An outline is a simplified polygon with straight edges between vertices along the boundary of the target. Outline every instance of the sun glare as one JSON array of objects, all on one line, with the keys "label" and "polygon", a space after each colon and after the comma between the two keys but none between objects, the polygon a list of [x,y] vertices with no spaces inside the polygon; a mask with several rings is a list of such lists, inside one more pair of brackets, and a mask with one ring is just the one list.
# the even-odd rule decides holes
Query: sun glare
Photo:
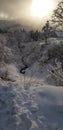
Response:
[{"label": "sun glare", "polygon": [[33,16],[41,18],[42,17],[44,17],[48,15],[52,12],[53,8],[53,4],[52,0],[32,0],[32,12]]}]

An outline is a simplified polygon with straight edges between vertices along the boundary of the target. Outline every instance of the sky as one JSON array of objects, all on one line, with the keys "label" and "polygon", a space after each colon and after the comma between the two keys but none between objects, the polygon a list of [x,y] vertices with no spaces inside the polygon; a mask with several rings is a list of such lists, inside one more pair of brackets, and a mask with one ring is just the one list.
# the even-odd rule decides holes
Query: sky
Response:
[{"label": "sky", "polygon": [[[45,21],[50,17],[51,13],[50,12],[52,11],[48,12],[48,15],[44,15],[44,17],[42,13],[42,17],[40,14],[40,17],[36,16],[37,13],[39,15],[36,9],[36,7],[37,6],[36,3],[39,3],[37,1],[40,1],[38,0],[36,1],[37,0],[35,0],[36,2],[35,3],[36,6],[35,6],[33,5],[34,6],[34,10],[32,9],[32,2],[33,2],[35,1],[33,0],[0,0],[0,19],[8,19],[9,20],[14,19],[18,21],[20,24],[20,22],[27,26],[28,26],[28,25],[33,27],[40,26],[40,24],[44,22]],[[49,3],[51,1],[53,4],[53,9],[52,9],[53,11],[56,7],[59,0],[53,0],[49,0]],[[42,4],[44,1],[45,0],[42,0],[40,4]],[[39,10],[43,12],[45,11],[43,10]],[[38,11],[40,8],[42,7],[38,8]]]}]

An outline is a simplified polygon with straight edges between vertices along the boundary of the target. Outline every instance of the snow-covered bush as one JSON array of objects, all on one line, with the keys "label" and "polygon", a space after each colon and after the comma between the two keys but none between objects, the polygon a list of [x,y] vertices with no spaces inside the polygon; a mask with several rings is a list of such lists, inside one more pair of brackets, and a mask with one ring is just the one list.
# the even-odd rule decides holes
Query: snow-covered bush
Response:
[{"label": "snow-covered bush", "polygon": [[48,58],[50,59],[54,58],[55,59],[56,58],[61,61],[63,60],[63,43],[61,41],[61,43],[57,45],[56,43],[54,46],[50,46],[48,49]]},{"label": "snow-covered bush", "polygon": [[6,64],[8,62],[8,58],[4,50],[4,47],[2,46],[0,46],[0,62],[4,61]]},{"label": "snow-covered bush", "polygon": [[48,77],[47,78],[48,83],[53,85],[53,84],[57,86],[63,86],[63,73],[62,69],[61,62],[59,62],[56,58],[55,60],[55,65],[53,65],[49,66],[48,71],[50,73]]},{"label": "snow-covered bush", "polygon": [[3,62],[1,62],[0,65],[0,78],[4,80],[7,80],[8,76],[8,71],[5,63]]},{"label": "snow-covered bush", "polygon": [[5,61],[3,62],[8,63],[8,57],[4,50],[4,49],[5,48],[0,46],[0,62]]}]

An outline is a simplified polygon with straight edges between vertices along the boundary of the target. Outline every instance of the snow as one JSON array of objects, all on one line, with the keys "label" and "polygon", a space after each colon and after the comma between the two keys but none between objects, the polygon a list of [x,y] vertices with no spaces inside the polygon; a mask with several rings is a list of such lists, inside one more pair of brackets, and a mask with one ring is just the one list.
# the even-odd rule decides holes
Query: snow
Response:
[{"label": "snow", "polygon": [[55,32],[58,37],[63,37],[63,31],[61,30],[56,30]]},{"label": "snow", "polygon": [[[15,65],[11,64],[10,66],[8,63],[7,69],[8,67],[8,72],[11,78],[11,80],[6,82],[7,81],[4,81],[0,80],[0,129],[7,130],[42,130],[54,130],[57,128],[60,130],[62,130],[63,128],[63,89],[62,87],[50,86],[46,84],[41,80],[36,77],[34,79],[33,77],[36,76],[37,75],[34,75],[31,77],[32,74],[30,73],[32,72],[34,74],[32,71],[30,72],[28,71],[29,72],[27,76],[21,75],[19,73]],[[38,66],[36,62],[31,69],[35,70],[36,72],[35,65],[36,67]],[[38,69],[37,72],[38,74]]]},{"label": "snow", "polygon": [[[7,76],[6,80],[3,80],[0,75],[0,130],[42,130],[63,130],[63,86],[58,86],[54,83],[55,84],[51,83],[50,79],[51,75],[48,70],[51,69],[51,61],[47,63],[45,63],[42,59],[47,60],[48,55],[47,54],[47,49],[46,52],[44,47],[44,49],[40,51],[42,45],[41,42],[39,45],[35,44],[32,47],[32,43],[28,43],[28,46],[26,43],[24,51],[25,53],[26,54],[22,54],[22,52],[19,54],[16,46],[15,48],[16,50],[14,50],[16,54],[12,51],[12,47],[10,47],[10,48],[6,46],[4,50],[10,57],[11,58],[11,56],[15,57],[14,62],[11,60],[10,63],[6,63],[2,64],[0,61],[0,73],[5,73],[6,70],[7,72]],[[19,72],[20,67],[19,67],[22,63],[17,61],[20,59],[19,55],[20,56],[22,57],[24,55],[25,62],[29,64],[29,66],[26,70],[24,75]],[[56,62],[58,66],[60,65],[59,62],[56,61]],[[48,45],[46,45],[46,48],[48,48]],[[38,57],[35,59],[33,58]],[[39,51],[40,52],[40,56],[39,53]],[[54,82],[53,79],[52,82]],[[29,63],[30,61],[30,65]]]}]

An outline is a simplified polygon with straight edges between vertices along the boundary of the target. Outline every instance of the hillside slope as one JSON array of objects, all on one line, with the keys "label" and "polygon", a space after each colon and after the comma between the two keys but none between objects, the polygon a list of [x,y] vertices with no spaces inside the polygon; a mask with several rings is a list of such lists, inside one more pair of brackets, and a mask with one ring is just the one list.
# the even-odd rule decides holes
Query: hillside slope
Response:
[{"label": "hillside slope", "polygon": [[36,42],[22,42],[20,39],[18,42],[18,40],[14,34],[10,35],[7,33],[3,34],[0,34],[0,130],[49,130],[63,130],[63,70],[62,66],[63,54],[63,44],[62,46],[63,41],[61,39],[61,41],[57,39],[48,39],[48,44],[46,45],[43,40],[40,44],[40,41]]}]

